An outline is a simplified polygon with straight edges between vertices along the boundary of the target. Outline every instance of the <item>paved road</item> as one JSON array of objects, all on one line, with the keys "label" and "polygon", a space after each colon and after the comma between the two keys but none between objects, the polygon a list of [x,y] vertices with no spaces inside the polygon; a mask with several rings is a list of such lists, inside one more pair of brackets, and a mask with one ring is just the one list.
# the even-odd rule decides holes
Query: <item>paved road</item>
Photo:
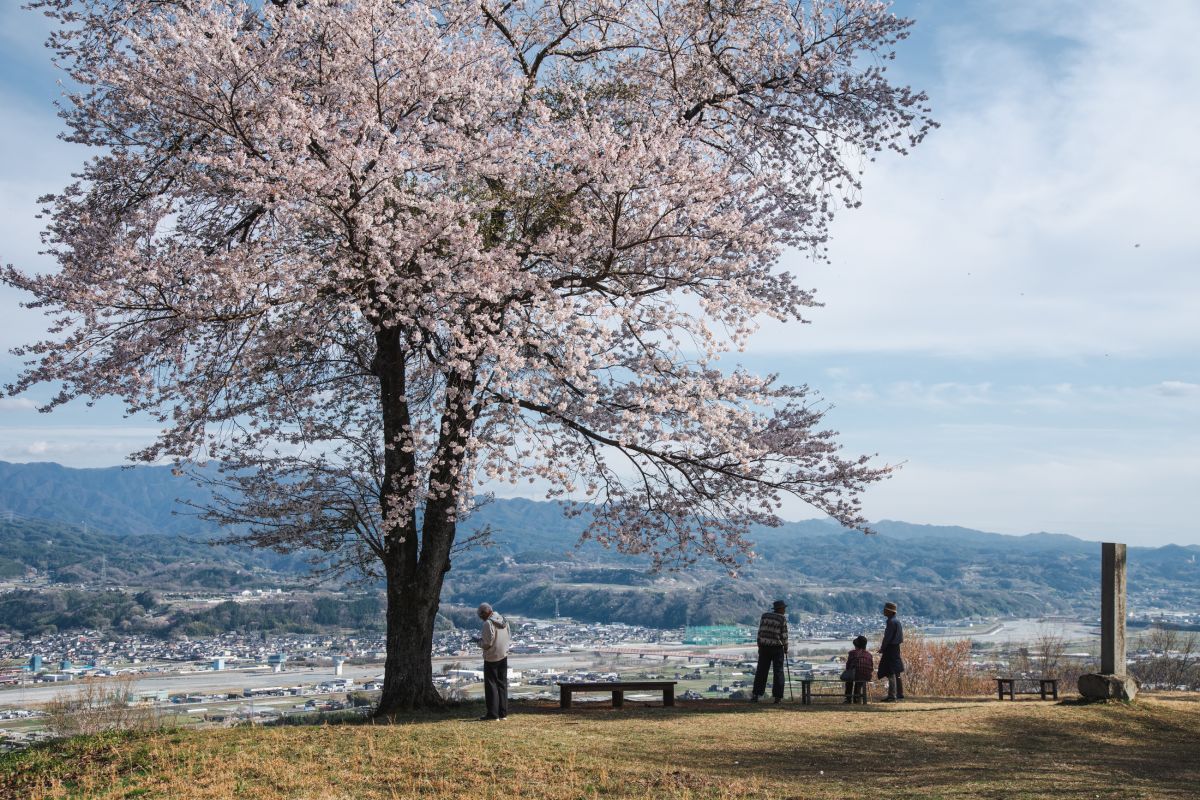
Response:
[{"label": "paved road", "polygon": [[[139,677],[133,690],[137,693],[152,693],[165,691],[169,694],[185,693],[208,694],[240,692],[246,688],[289,687],[299,685],[313,685],[336,677],[331,666],[312,668],[286,668],[278,673],[262,670],[246,671],[235,669],[221,671],[203,670],[195,672],[154,674]],[[71,682],[39,684],[0,691],[0,708],[24,708],[41,706],[59,696],[72,694],[77,684]],[[582,660],[590,661],[591,657],[584,654],[559,654],[510,656],[511,669],[546,668],[563,668],[579,666]],[[342,677],[354,679],[358,685],[383,675],[383,663],[363,665],[344,665]],[[460,663],[466,668],[482,668],[478,657],[435,659],[434,670],[438,672],[443,664]]]},{"label": "paved road", "polygon": [[1035,619],[1002,620],[997,626],[992,626],[978,632],[948,634],[941,638],[968,638],[985,642],[1028,642],[1032,644],[1039,638],[1045,635],[1061,637],[1065,642],[1083,642],[1099,636],[1099,625],[1076,622],[1044,621]]},{"label": "paved road", "polygon": [[[163,691],[172,694],[185,692],[203,694],[240,692],[247,687],[261,688],[277,686],[288,687],[300,684],[313,684],[335,678],[332,667],[311,669],[286,669],[279,673],[261,670],[251,671],[233,670],[159,674],[140,676],[134,686],[135,693],[153,693]],[[40,706],[59,696],[72,694],[75,687],[71,682],[13,688],[0,692],[0,707],[25,707]],[[343,676],[361,683],[382,674],[383,664],[361,666],[344,665]]]}]

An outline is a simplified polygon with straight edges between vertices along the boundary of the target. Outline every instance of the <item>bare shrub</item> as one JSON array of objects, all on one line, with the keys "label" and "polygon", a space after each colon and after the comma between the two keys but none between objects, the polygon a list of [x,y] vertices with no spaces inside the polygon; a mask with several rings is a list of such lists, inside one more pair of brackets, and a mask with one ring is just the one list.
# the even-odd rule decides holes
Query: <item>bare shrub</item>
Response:
[{"label": "bare shrub", "polygon": [[1066,648],[1066,639],[1060,634],[1043,631],[1034,639],[1034,645],[1037,649],[1038,657],[1036,664],[1044,677],[1059,677],[1066,666],[1065,656]]},{"label": "bare shrub", "polygon": [[1156,624],[1136,640],[1138,649],[1148,651],[1149,657],[1136,660],[1129,665],[1130,670],[1146,689],[1200,689],[1200,641],[1195,632],[1183,631]]},{"label": "bare shrub", "polygon": [[1068,654],[1066,650],[1068,642],[1060,631],[1041,629],[1031,641],[1020,643],[1011,643],[1006,652],[1008,660],[1008,676],[1028,680],[1022,687],[1027,690],[1038,689],[1037,679],[1058,679],[1060,691],[1076,686],[1081,675],[1100,671],[1096,655],[1081,656]]},{"label": "bare shrub", "polygon": [[989,677],[978,672],[973,668],[971,658],[971,644],[969,640],[934,640],[918,632],[907,635],[902,646],[902,654],[905,666],[905,690],[907,694],[928,696],[955,697],[977,696],[991,691],[992,683]]},{"label": "bare shrub", "polygon": [[81,681],[71,693],[55,699],[45,706],[47,728],[52,734],[62,737],[91,734],[114,730],[152,730],[162,726],[161,716],[152,705],[137,702],[133,691],[136,679],[132,674],[108,679]]},{"label": "bare shrub", "polygon": [[1013,649],[1009,654],[1009,670],[1014,676],[1036,678],[1061,678],[1060,672],[1066,667],[1065,650],[1066,643],[1064,638],[1056,633],[1042,631],[1030,642],[1015,644]]}]

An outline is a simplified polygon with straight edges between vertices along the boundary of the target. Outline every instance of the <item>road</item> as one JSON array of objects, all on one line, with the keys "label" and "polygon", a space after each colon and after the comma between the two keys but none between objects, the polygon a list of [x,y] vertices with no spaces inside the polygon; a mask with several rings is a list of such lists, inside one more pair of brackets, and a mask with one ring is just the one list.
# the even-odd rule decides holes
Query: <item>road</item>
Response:
[{"label": "road", "polygon": [[[268,670],[246,670],[232,669],[220,671],[206,670],[144,675],[138,677],[133,689],[136,694],[148,694],[166,691],[170,695],[182,693],[199,694],[239,693],[246,688],[288,687],[299,685],[312,685],[336,678],[331,666],[311,668],[285,668],[277,674]],[[20,686],[0,691],[0,708],[24,708],[39,707],[58,697],[71,695],[78,684],[71,682]],[[511,669],[576,667],[583,660],[592,661],[590,654],[573,653],[569,654],[535,654],[510,656]],[[362,665],[343,665],[342,678],[351,678],[359,685],[383,675],[383,663]],[[443,664],[460,663],[466,668],[483,668],[476,658],[435,658],[433,670],[438,671]]]}]

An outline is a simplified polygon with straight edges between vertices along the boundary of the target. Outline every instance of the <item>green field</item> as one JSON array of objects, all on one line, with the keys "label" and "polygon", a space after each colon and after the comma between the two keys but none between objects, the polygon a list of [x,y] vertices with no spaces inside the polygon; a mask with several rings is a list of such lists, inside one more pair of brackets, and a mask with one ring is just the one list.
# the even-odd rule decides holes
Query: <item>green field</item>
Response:
[{"label": "green field", "polygon": [[620,711],[591,705],[563,713],[548,703],[518,705],[508,722],[475,723],[476,705],[389,724],[187,730],[80,738],[0,758],[0,798],[237,798],[310,800],[376,798],[528,798],[532,800],[595,797],[682,798],[811,798],[815,800],[867,796],[891,798],[1200,798],[1200,697],[1178,695],[1142,698],[1135,704],[1086,705],[985,700],[918,700],[894,705],[764,706],[716,701],[685,703],[674,709],[632,703]]}]

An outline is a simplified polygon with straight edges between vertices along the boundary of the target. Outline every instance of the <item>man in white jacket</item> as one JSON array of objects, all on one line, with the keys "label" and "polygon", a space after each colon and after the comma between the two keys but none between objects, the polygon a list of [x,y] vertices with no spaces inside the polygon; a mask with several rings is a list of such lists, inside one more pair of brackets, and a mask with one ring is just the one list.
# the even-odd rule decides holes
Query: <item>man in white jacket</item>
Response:
[{"label": "man in white jacket", "polygon": [[478,606],[478,615],[482,621],[482,633],[479,641],[483,651],[484,661],[484,679],[486,714],[479,719],[486,721],[506,719],[508,710],[508,672],[507,657],[511,641],[511,636],[507,621],[486,602]]}]

